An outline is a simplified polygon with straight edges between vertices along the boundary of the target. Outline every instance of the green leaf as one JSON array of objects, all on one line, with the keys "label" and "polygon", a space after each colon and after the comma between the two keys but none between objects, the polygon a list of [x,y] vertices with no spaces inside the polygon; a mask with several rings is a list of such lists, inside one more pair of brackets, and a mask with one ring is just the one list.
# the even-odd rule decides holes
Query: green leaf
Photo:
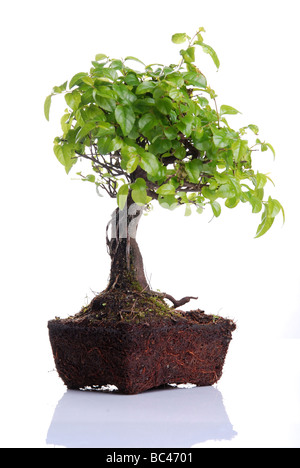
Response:
[{"label": "green leaf", "polygon": [[149,147],[150,150],[152,154],[156,155],[159,154],[163,154],[170,150],[172,146],[172,142],[164,137],[159,137],[155,139],[155,140]]},{"label": "green leaf", "polygon": [[254,194],[258,199],[262,201],[264,197],[264,188],[259,188],[261,189],[256,189],[254,190]]},{"label": "green leaf", "polygon": [[240,201],[240,199],[236,197],[231,197],[233,198],[229,198],[225,201],[225,205],[226,207],[231,209],[237,206]]},{"label": "green leaf", "polygon": [[92,183],[95,183],[96,177],[95,179],[95,175],[90,174],[84,177],[86,178],[82,180],[84,181],[88,181]]},{"label": "green leaf", "polygon": [[130,86],[138,86],[140,82],[139,81],[136,74],[132,72],[130,72],[124,77],[124,81]]},{"label": "green leaf", "polygon": [[97,76],[97,80],[101,82],[103,82],[111,84],[113,81],[110,77],[104,76],[99,76],[99,73]]},{"label": "green leaf", "polygon": [[132,184],[131,185],[132,193],[132,197],[133,201],[139,205],[143,205],[147,204],[148,200],[146,185],[145,179],[139,178]]},{"label": "green leaf", "polygon": [[89,134],[91,130],[92,130],[96,127],[96,123],[94,120],[93,122],[89,122],[84,125],[79,131],[76,136],[76,138],[75,142],[77,143],[79,142]]},{"label": "green leaf", "polygon": [[229,177],[227,173],[225,172],[221,173],[215,173],[214,177],[216,181],[219,185],[221,185],[225,184],[229,182]]},{"label": "green leaf", "polygon": [[[202,191],[202,195],[206,198],[212,202],[216,200],[219,196],[219,195],[215,190],[211,190],[207,187],[203,187]],[[223,185],[221,188],[224,187]]]},{"label": "green leaf", "polygon": [[187,39],[187,34],[185,33],[177,33],[173,35],[172,36],[172,42],[176,44],[180,44],[184,43]]},{"label": "green leaf", "polygon": [[220,110],[220,116],[224,115],[225,114],[232,114],[232,115],[240,113],[239,111],[232,107],[227,105],[221,105]]},{"label": "green leaf", "polygon": [[183,146],[178,147],[175,151],[174,156],[179,159],[184,159],[186,156],[186,148]]},{"label": "green leaf", "polygon": [[154,182],[156,186],[158,186],[162,184],[166,179],[167,172],[167,168],[161,163],[159,163],[159,168],[155,175],[153,176],[148,173],[147,176],[147,177],[150,182]]},{"label": "green leaf", "polygon": [[184,133],[186,137],[189,137],[191,135],[193,128],[194,122],[194,118],[192,115],[188,114],[181,118],[180,117],[180,121],[177,125],[177,128],[183,133]]},{"label": "green leaf", "polygon": [[262,215],[262,220],[259,226],[258,226],[255,238],[258,238],[265,234],[271,227],[273,225],[274,221],[275,218],[267,215],[268,211],[266,206],[265,209]]},{"label": "green leaf", "polygon": [[96,88],[93,92],[94,99],[95,97],[96,96],[100,96],[109,99],[114,99],[116,96],[114,92],[111,87],[107,86],[101,84],[100,86],[98,82],[96,82]]},{"label": "green leaf", "polygon": [[184,101],[185,98],[184,95],[179,89],[175,88],[171,88],[168,92],[169,97],[173,100],[178,101]]},{"label": "green leaf", "polygon": [[221,213],[221,206],[217,201],[213,201],[209,204],[211,204],[212,210],[215,217],[219,217]]},{"label": "green leaf", "polygon": [[114,60],[113,59],[110,65],[110,67],[114,69],[121,70],[124,68],[124,65],[122,61],[117,59]]},{"label": "green leaf", "polygon": [[141,98],[134,102],[134,108],[137,112],[141,114],[146,112],[153,108],[155,104],[155,100],[151,97],[144,97],[146,98]]},{"label": "green leaf", "polygon": [[138,156],[138,152],[136,147],[125,144],[123,144],[121,148],[121,154],[122,156],[121,165],[123,169],[126,169],[128,163],[131,159],[132,158]]},{"label": "green leaf", "polygon": [[169,127],[164,128],[164,133],[168,140],[173,140],[177,138],[178,132],[176,128],[171,126]]},{"label": "green leaf", "polygon": [[248,144],[247,140],[237,140],[232,143],[231,147],[233,154],[234,160],[237,162],[243,161],[245,159],[248,152]]},{"label": "green leaf", "polygon": [[[70,119],[70,115],[71,114],[67,113],[63,115],[61,119],[61,126],[62,130],[64,133],[65,134],[71,129],[72,123],[72,119]],[[76,120],[78,121],[78,117]]]},{"label": "green leaf", "polygon": [[146,132],[152,129],[157,123],[158,122],[154,115],[151,113],[145,113],[140,119],[138,123],[139,129],[140,127],[141,132]]},{"label": "green leaf", "polygon": [[285,213],[283,208],[279,201],[271,198],[270,196],[267,203],[267,206],[268,216],[273,217],[275,218],[280,212],[281,210],[283,217],[283,222],[285,222]]},{"label": "green leaf", "polygon": [[227,129],[223,128],[218,129],[216,128],[212,128],[213,132],[213,141],[216,147],[219,148],[224,148],[231,144],[232,138],[232,136],[228,133]]},{"label": "green leaf", "polygon": [[90,86],[94,86],[94,80],[89,76],[84,76],[83,75],[82,80],[84,83],[89,85]]},{"label": "green leaf", "polygon": [[217,68],[219,68],[220,64],[220,62],[216,53],[212,47],[206,44],[202,43],[200,44],[204,52],[210,55],[213,60],[214,63]]},{"label": "green leaf", "polygon": [[135,121],[135,114],[131,106],[127,105],[120,105],[116,107],[115,112],[115,117],[122,130],[124,136],[127,136],[131,131],[134,125]]},{"label": "green leaf", "polygon": [[153,154],[148,152],[144,152],[141,156],[140,166],[149,174],[153,177],[158,173],[159,169],[159,164],[158,160]]},{"label": "green leaf", "polygon": [[112,148],[110,152],[113,151],[117,151],[121,149],[123,145],[123,139],[121,137],[117,136],[111,141]]},{"label": "green leaf", "polygon": [[114,149],[113,141],[110,136],[105,136],[107,137],[98,138],[97,144],[98,150],[99,153],[103,155],[111,153]]},{"label": "green leaf", "polygon": [[144,66],[146,65],[139,59],[133,56],[127,56],[125,59],[125,61],[132,60],[137,62],[143,65]]},{"label": "green leaf", "polygon": [[175,189],[174,185],[170,182],[164,184],[157,189],[156,191],[159,195],[163,196],[168,195],[174,195],[175,193]]},{"label": "green leaf", "polygon": [[108,58],[107,55],[99,53],[99,55],[98,53],[95,57],[95,59],[98,63],[98,61],[101,61]]},{"label": "green leaf", "polygon": [[272,226],[276,216],[278,215],[281,210],[283,216],[283,220],[285,223],[285,215],[284,210],[281,204],[276,200],[269,197],[268,201],[265,205],[265,209],[262,215],[262,218],[261,223],[258,227],[255,238],[258,238],[265,234],[271,227]]},{"label": "green leaf", "polygon": [[125,184],[120,187],[120,188],[117,195],[117,203],[121,211],[122,210],[123,210],[126,204],[127,199],[129,191],[129,189],[128,184]]},{"label": "green leaf", "polygon": [[232,198],[236,196],[236,192],[232,184],[230,183],[225,183],[224,185],[223,183],[217,191],[217,196],[223,198]]},{"label": "green leaf", "polygon": [[276,157],[275,151],[273,147],[270,143],[265,143],[268,148],[272,151],[272,152],[275,160],[275,155]]},{"label": "green leaf", "polygon": [[63,146],[55,144],[57,145],[54,145],[53,150],[59,162],[63,165],[65,165],[65,163],[63,151],[62,147]]},{"label": "green leaf", "polygon": [[261,143],[261,151],[264,152],[268,150],[268,147],[266,143]]},{"label": "green leaf", "polygon": [[90,120],[105,121],[106,119],[104,111],[101,109],[96,105],[93,104],[89,106],[90,107],[81,108],[77,111],[75,116],[77,120],[77,116],[79,112],[85,123],[89,121]]},{"label": "green leaf", "polygon": [[262,207],[262,202],[257,197],[253,196],[252,198],[251,196],[250,202],[252,206],[252,213],[259,213],[261,211]]},{"label": "green leaf", "polygon": [[184,84],[184,78],[182,74],[183,73],[175,72],[168,75],[166,80],[164,81],[168,84],[176,88],[181,88]]},{"label": "green leaf", "polygon": [[115,110],[116,106],[116,101],[113,99],[104,97],[100,95],[94,89],[93,94],[94,98],[97,105],[103,109],[109,112],[113,112]]},{"label": "green leaf", "polygon": [[242,192],[239,180],[233,176],[229,176],[229,181],[234,190],[235,194],[235,196],[239,199],[241,198]]},{"label": "green leaf", "polygon": [[67,174],[68,174],[72,166],[76,163],[76,159],[74,158],[75,154],[75,152],[72,145],[67,143],[62,146],[60,145],[55,144],[53,149],[56,156],[58,160],[65,168]]},{"label": "green leaf", "polygon": [[266,186],[267,180],[268,180],[266,175],[261,173],[257,173],[255,177],[256,181],[256,190],[264,188],[265,184]]},{"label": "green leaf", "polygon": [[[103,76],[108,79],[112,81],[113,82],[117,80],[119,75],[118,74],[117,70],[112,68],[103,68],[102,71],[102,76]],[[99,78],[100,80],[100,77]]]},{"label": "green leaf", "polygon": [[76,74],[72,77],[72,78],[69,83],[69,89],[71,89],[76,85],[77,85],[80,80],[84,77],[88,75],[88,73],[81,72]]},{"label": "green leaf", "polygon": [[156,88],[157,84],[152,81],[144,81],[138,85],[136,89],[136,93],[137,95],[144,94],[150,92],[151,92]]},{"label": "green leaf", "polygon": [[186,163],[185,166],[184,166],[189,178],[190,182],[194,183],[198,183],[199,181],[200,172],[202,165],[200,161],[196,159]]},{"label": "green leaf", "polygon": [[253,124],[249,124],[248,127],[256,136],[259,132],[259,130],[258,126],[257,126]]},{"label": "green leaf", "polygon": [[242,201],[247,201],[251,204],[252,208],[252,213],[259,213],[261,210],[263,205],[261,200],[250,192],[250,191],[246,192],[243,192],[242,195]]},{"label": "green leaf", "polygon": [[166,209],[173,210],[178,207],[178,202],[175,196],[173,195],[168,195],[166,196],[159,196],[158,200],[160,205],[161,206]]},{"label": "green leaf", "polygon": [[97,130],[96,136],[100,138],[105,136],[114,134],[115,132],[115,127],[111,124],[107,122],[98,122],[96,126]]},{"label": "green leaf", "polygon": [[71,171],[70,170],[72,167],[77,161],[75,157],[75,152],[72,146],[73,145],[67,144],[63,146],[63,150],[65,162],[65,170],[67,174]]},{"label": "green leaf", "polygon": [[184,79],[187,83],[196,87],[205,88],[207,87],[207,81],[204,75],[200,73],[197,73],[192,71],[184,74]]},{"label": "green leaf", "polygon": [[191,215],[192,213],[191,204],[186,204],[185,213],[184,217],[185,215],[186,217]]},{"label": "green leaf", "polygon": [[76,111],[78,108],[81,101],[81,97],[80,93],[76,90],[74,90],[74,91],[65,95],[65,100],[68,106],[74,111]]},{"label": "green leaf", "polygon": [[184,60],[189,63],[191,63],[195,61],[195,47],[188,47],[185,52],[184,55]]},{"label": "green leaf", "polygon": [[130,104],[134,102],[137,98],[128,88],[126,85],[122,84],[116,85],[118,84],[114,84],[113,87],[114,90],[118,95],[124,104]]},{"label": "green leaf", "polygon": [[156,105],[158,109],[162,114],[167,115],[169,114],[172,109],[172,103],[170,99],[166,97],[164,98],[160,98],[156,100]]},{"label": "green leaf", "polygon": [[184,60],[187,64],[189,64],[195,61],[195,47],[188,47],[188,49],[184,50],[182,49],[180,52]]},{"label": "green leaf", "polygon": [[53,89],[53,93],[59,94],[66,90],[67,85],[68,81],[67,81],[62,84],[63,85],[58,86],[54,86]]},{"label": "green leaf", "polygon": [[50,95],[46,97],[44,104],[44,113],[45,117],[49,122],[49,117],[51,102],[52,95]]},{"label": "green leaf", "polygon": [[127,163],[126,168],[129,174],[130,174],[135,171],[140,161],[140,159],[138,155],[133,155]]}]

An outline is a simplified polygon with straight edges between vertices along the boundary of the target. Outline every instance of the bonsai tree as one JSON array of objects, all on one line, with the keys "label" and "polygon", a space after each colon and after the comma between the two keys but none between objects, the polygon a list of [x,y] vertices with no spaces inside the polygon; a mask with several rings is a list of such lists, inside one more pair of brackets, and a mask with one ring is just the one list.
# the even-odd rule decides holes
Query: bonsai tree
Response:
[{"label": "bonsai tree", "polygon": [[[62,135],[54,139],[54,153],[68,174],[79,161],[89,161],[90,169],[84,173],[82,168],[77,174],[85,181],[95,184],[99,194],[105,194],[116,200],[116,208],[107,226],[106,241],[111,261],[110,277],[107,288],[92,300],[91,304],[83,309],[79,315],[81,319],[88,316],[90,320],[106,317],[124,319],[139,314],[159,313],[169,315],[192,298],[188,296],[178,301],[166,293],[153,292],[145,278],[142,256],[136,241],[136,231],[142,212],[154,201],[165,209],[173,210],[184,204],[186,216],[196,211],[199,215],[207,208],[211,209],[214,216],[219,217],[223,208],[233,209],[240,203],[248,204],[252,213],[261,213],[261,219],[256,234],[257,238],[265,234],[271,227],[275,218],[283,209],[279,201],[264,195],[266,185],[270,180],[269,175],[253,170],[252,161],[255,151],[274,151],[272,145],[258,138],[259,128],[253,124],[235,130],[229,125],[226,116],[238,114],[238,110],[228,105],[218,107],[216,93],[208,84],[206,78],[194,62],[197,48],[210,55],[217,68],[220,64],[217,54],[203,39],[204,28],[200,28],[192,38],[184,33],[172,35],[172,42],[181,45],[179,63],[167,65],[155,64],[145,65],[140,59],[130,56],[123,59],[110,58],[103,54],[97,54],[89,72],[81,72],[74,75],[70,81],[54,87],[52,93],[46,98],[44,107],[45,117],[49,120],[50,105],[53,95],[64,94],[67,107],[61,119]],[[163,301],[168,298],[173,304],[171,308]]]}]

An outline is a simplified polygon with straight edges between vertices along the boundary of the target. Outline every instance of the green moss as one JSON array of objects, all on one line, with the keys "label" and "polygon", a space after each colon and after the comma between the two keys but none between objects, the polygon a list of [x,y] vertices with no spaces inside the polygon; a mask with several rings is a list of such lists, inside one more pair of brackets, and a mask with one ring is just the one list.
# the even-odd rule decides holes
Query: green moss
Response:
[{"label": "green moss", "polygon": [[169,306],[162,297],[152,295],[142,290],[139,284],[132,283],[128,289],[116,288],[109,291],[104,291],[93,299],[89,305],[82,307],[79,313],[73,317],[77,320],[86,320],[91,324],[103,322],[114,322],[141,323],[146,322],[150,319],[157,319],[161,320],[162,318],[175,319],[183,315],[179,312],[169,307]]}]

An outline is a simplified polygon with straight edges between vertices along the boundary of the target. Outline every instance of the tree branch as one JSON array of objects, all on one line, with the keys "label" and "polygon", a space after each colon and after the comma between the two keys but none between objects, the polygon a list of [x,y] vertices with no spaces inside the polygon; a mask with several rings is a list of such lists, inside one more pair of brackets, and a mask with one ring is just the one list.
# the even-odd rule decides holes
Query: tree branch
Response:
[{"label": "tree branch", "polygon": [[184,135],[183,133],[180,133],[180,140],[185,148],[189,151],[193,159],[199,158],[201,155],[200,151],[196,148],[194,146]]},{"label": "tree branch", "polygon": [[[185,193],[194,192],[201,192],[202,188],[207,186],[209,185],[205,183],[201,184],[195,184],[187,182],[184,182],[182,186],[180,186],[176,189],[176,193],[181,192],[187,192]],[[208,176],[204,176],[201,177],[211,177],[213,176]]]}]

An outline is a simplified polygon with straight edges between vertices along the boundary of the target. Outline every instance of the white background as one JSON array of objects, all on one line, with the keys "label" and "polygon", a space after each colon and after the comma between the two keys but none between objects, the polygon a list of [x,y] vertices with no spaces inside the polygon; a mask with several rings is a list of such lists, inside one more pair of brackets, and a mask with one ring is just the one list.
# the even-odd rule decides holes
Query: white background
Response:
[{"label": "white background", "polygon": [[[2,3],[0,36],[1,44],[0,180],[1,220],[0,242],[1,254],[1,387],[9,391],[4,404],[9,409],[11,390],[31,386],[37,373],[52,370],[53,363],[47,335],[47,321],[55,316],[66,317],[75,313],[97,292],[106,287],[109,269],[109,260],[105,244],[105,226],[114,207],[114,201],[98,197],[92,184],[72,180],[72,171],[68,177],[52,152],[53,138],[60,134],[59,120],[65,107],[62,96],[53,99],[49,124],[43,114],[44,100],[54,85],[58,86],[78,72],[88,71],[95,54],[104,53],[115,58],[133,55],[148,63],[177,63],[180,46],[171,43],[172,34],[183,31],[191,35],[202,25],[207,29],[203,39],[217,51],[221,64],[218,73],[209,56],[199,52],[198,63],[218,97],[218,103],[236,107],[243,114],[227,118],[234,128],[253,123],[260,127],[260,139],[270,142],[276,150],[275,163],[271,152],[255,153],[255,167],[270,174],[277,186],[268,192],[283,204],[286,214],[285,226],[279,216],[270,232],[260,239],[253,240],[261,216],[251,214],[250,206],[242,205],[231,211],[225,208],[220,218],[211,221],[211,212],[184,218],[184,211],[169,212],[157,206],[139,225],[138,239],[144,258],[146,272],[153,288],[168,292],[178,298],[189,294],[200,298],[190,306],[234,319],[238,324],[237,338],[265,342],[278,338],[300,339],[299,288],[299,172],[300,168],[299,133],[299,17],[297,0],[212,1],[122,1],[106,2],[90,0],[20,1]],[[37,393],[48,391],[34,387]],[[13,430],[9,442],[13,446]]]}]

